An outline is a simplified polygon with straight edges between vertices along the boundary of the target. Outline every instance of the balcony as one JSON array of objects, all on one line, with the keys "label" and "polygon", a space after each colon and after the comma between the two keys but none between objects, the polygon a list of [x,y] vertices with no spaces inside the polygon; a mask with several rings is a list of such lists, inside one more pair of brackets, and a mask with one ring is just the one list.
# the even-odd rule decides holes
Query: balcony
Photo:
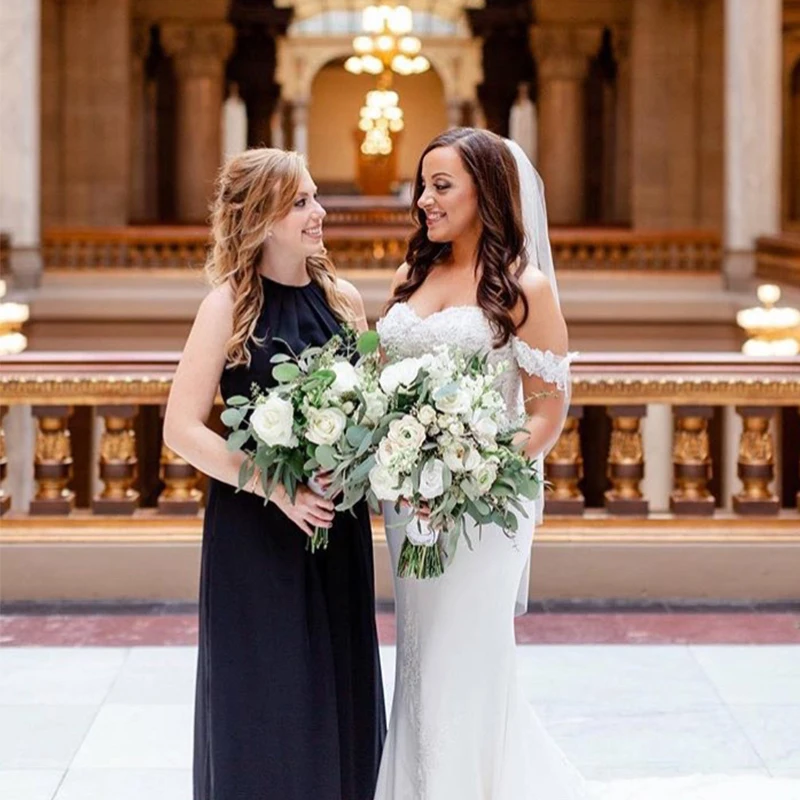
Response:
[{"label": "balcony", "polygon": [[[793,359],[753,359],[737,355],[596,353],[580,356],[574,368],[572,407],[560,439],[548,459],[547,519],[535,537],[531,598],[599,598],[782,599],[795,597],[800,566],[800,363]],[[3,479],[0,582],[4,599],[110,598],[193,599],[196,585],[205,479],[161,443],[161,419],[177,357],[177,353],[27,353],[0,364],[0,401],[5,437],[0,437],[0,475]],[[375,540],[379,598],[391,598],[389,565],[382,525],[376,520]],[[209,424],[219,425],[216,412]]]}]

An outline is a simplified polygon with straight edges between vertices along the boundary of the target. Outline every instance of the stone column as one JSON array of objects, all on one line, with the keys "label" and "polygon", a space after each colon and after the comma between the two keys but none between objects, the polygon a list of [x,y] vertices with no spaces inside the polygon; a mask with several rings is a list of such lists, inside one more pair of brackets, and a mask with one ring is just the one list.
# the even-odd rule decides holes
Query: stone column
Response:
[{"label": "stone column", "polygon": [[10,234],[13,248],[11,266],[15,288],[36,286],[41,272],[40,241],[40,44],[41,12],[39,0],[0,3],[0,27],[2,42],[2,53],[0,89],[0,175],[0,231]]},{"label": "stone column", "polygon": [[148,219],[147,194],[147,153],[147,90],[144,64],[149,50],[150,38],[149,26],[144,20],[139,20],[132,24],[131,31],[130,115],[131,123],[130,141],[129,206],[129,221],[142,221]]},{"label": "stone column", "polygon": [[454,98],[449,98],[446,103],[447,107],[447,111],[448,127],[453,128],[463,126],[463,103],[460,99]]},{"label": "stone column", "polygon": [[292,142],[292,149],[302,155],[308,157],[308,111],[309,103],[308,99],[297,99],[292,103],[291,110]]},{"label": "stone column", "polygon": [[557,224],[577,224],[583,220],[585,199],[585,109],[584,86],[588,71],[589,59],[599,48],[602,33],[601,29],[593,26],[575,27],[556,25],[546,25],[532,28],[532,42],[539,70],[539,143],[538,166],[546,187],[548,212],[551,222]]},{"label": "stone column", "polygon": [[177,173],[176,201],[178,218],[182,222],[202,222],[207,218],[209,200],[220,161],[221,143],[221,130],[220,121],[223,96],[225,62],[232,51],[234,40],[234,29],[226,23],[170,23],[162,25],[161,39],[167,53],[174,58],[178,82]]},{"label": "stone column", "polygon": [[632,119],[631,86],[630,29],[625,27],[615,29],[613,35],[613,47],[617,66],[616,89],[616,116],[614,150],[614,163],[613,202],[612,217],[615,222],[629,222],[631,218],[631,123]]},{"label": "stone column", "polygon": [[745,285],[755,272],[754,243],[757,236],[777,234],[780,228],[780,183],[782,40],[782,0],[767,0],[757,3],[746,0],[725,0],[725,202],[724,223],[725,271],[729,284],[735,287]]}]

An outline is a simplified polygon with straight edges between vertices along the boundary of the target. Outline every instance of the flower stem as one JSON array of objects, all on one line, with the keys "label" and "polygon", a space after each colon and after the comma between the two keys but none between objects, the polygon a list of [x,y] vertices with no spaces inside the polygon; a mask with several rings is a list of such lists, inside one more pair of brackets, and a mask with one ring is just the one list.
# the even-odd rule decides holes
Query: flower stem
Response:
[{"label": "flower stem", "polygon": [[430,546],[416,545],[406,538],[402,545],[398,565],[398,577],[411,577],[419,579],[424,579],[440,577],[444,571],[444,567],[439,546],[434,544]]},{"label": "flower stem", "polygon": [[319,527],[315,527],[313,536],[309,537],[306,546],[307,550],[312,553],[316,553],[317,551],[327,549],[329,541],[328,530],[327,528]]}]

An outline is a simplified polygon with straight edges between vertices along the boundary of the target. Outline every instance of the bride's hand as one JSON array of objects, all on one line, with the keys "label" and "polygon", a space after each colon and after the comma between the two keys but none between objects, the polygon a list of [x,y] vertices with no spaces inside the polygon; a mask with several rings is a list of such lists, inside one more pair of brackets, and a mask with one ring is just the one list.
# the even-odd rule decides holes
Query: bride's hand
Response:
[{"label": "bride's hand", "polygon": [[326,494],[332,483],[332,471],[323,471],[321,470],[314,473],[309,481],[309,486],[314,492],[318,489],[320,494]]},{"label": "bride's hand", "polygon": [[430,506],[425,502],[421,503],[419,507],[412,506],[407,500],[403,499],[401,502],[401,506],[405,509],[411,512],[411,514],[421,521],[427,521],[430,517]]},{"label": "bride's hand", "polygon": [[278,486],[273,494],[271,499],[285,515],[310,537],[314,534],[314,527],[330,528],[335,516],[334,505],[332,501],[318,495],[305,485],[298,485],[293,503],[283,486]]}]

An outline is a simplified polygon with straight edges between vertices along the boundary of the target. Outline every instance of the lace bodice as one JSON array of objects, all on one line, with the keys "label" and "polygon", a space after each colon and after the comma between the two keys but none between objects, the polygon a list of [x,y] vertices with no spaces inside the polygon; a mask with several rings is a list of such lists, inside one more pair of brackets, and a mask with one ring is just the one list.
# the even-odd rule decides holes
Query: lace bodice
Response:
[{"label": "lace bodice", "polygon": [[510,420],[517,420],[524,412],[520,368],[565,392],[569,383],[569,366],[574,354],[563,356],[531,347],[525,342],[514,335],[503,347],[495,347],[493,331],[481,308],[474,305],[453,306],[421,318],[408,303],[396,303],[376,325],[382,345],[391,359],[417,357],[441,344],[457,346],[461,351],[487,353],[490,364],[506,363],[507,367],[500,376],[498,388],[506,401]]}]

